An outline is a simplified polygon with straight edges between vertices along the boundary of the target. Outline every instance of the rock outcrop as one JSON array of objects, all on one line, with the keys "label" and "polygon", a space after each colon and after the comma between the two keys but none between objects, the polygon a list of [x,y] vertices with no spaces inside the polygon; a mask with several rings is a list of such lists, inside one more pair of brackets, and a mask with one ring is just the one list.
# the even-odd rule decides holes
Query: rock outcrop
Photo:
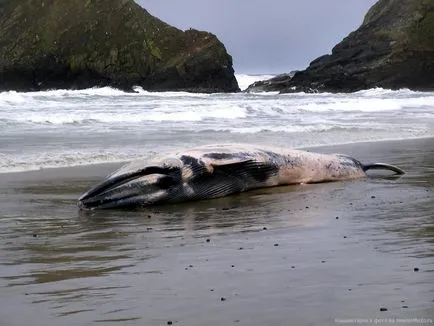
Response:
[{"label": "rock outcrop", "polygon": [[246,92],[259,92],[278,91],[286,88],[293,77],[295,75],[296,71],[292,71],[294,72],[280,74],[270,79],[257,81],[250,85],[249,86],[245,91]]},{"label": "rock outcrop", "polygon": [[307,69],[296,73],[293,77],[281,78],[277,81],[269,80],[266,85],[252,86],[246,91],[264,91],[297,92],[301,91],[310,92],[350,92],[377,87],[392,89],[407,88],[415,90],[434,90],[434,0],[380,0],[368,11],[360,28],[348,35],[344,40],[334,47],[331,54],[322,56],[311,62]]},{"label": "rock outcrop", "polygon": [[175,90],[202,92],[231,92],[239,90],[234,73],[231,56],[227,52],[223,44],[212,34],[195,30],[182,31],[171,26],[154,17],[132,0],[0,0],[0,90],[19,90],[23,91],[66,88],[80,89],[81,88],[111,86],[127,90],[136,85],[141,86],[145,89],[158,91]]}]

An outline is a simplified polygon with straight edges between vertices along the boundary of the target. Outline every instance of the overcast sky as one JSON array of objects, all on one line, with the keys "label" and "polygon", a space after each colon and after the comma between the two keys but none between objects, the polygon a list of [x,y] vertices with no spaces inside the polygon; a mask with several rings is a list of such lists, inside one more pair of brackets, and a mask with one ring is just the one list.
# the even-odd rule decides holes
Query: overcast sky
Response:
[{"label": "overcast sky", "polygon": [[277,73],[288,72],[295,69],[303,69],[314,59],[319,56],[330,52],[332,47],[360,25],[367,11],[377,0],[226,0],[135,0],[155,16],[172,25],[184,30],[190,27],[211,32],[217,35],[234,59],[234,66],[237,73]]}]

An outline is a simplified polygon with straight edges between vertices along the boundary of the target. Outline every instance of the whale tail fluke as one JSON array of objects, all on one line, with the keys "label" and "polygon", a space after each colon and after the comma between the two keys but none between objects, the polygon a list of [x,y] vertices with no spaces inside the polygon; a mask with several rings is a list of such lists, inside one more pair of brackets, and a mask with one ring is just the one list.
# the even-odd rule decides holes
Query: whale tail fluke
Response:
[{"label": "whale tail fluke", "polygon": [[398,175],[402,175],[406,173],[400,168],[396,166],[384,163],[375,163],[371,164],[363,165],[363,170],[365,171],[374,169],[383,170],[389,170],[394,172]]}]

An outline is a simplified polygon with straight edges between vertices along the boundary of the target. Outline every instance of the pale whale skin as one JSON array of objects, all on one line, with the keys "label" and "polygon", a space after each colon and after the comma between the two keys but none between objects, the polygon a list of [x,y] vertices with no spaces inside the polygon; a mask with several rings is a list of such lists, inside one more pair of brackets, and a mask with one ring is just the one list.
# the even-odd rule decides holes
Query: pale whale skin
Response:
[{"label": "pale whale skin", "polygon": [[399,174],[405,173],[400,169],[391,165],[380,163],[364,165],[358,160],[342,154],[319,154],[300,150],[237,144],[238,145],[210,145],[171,154],[152,161],[136,161],[123,166],[117,171],[110,175],[79,198],[79,209],[135,208],[149,205],[217,198],[258,188],[295,184],[327,182],[333,181],[355,179],[365,177],[367,169],[387,169]]}]

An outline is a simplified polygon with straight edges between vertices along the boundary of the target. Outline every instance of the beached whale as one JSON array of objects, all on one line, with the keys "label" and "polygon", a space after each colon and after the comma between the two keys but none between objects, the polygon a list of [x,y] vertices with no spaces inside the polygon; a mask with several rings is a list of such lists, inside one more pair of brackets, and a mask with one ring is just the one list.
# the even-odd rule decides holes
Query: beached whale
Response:
[{"label": "beached whale", "polygon": [[319,154],[300,150],[268,147],[238,144],[236,145],[209,145],[175,153],[150,161],[138,161],[127,164],[106,178],[79,198],[79,208],[84,209],[98,209],[128,207],[132,208],[150,205],[216,198],[246,191],[251,189],[283,185],[325,182],[360,178],[366,176],[365,172],[370,169],[383,169],[390,170],[398,174],[404,174],[403,170],[395,166],[382,163],[369,164],[365,165],[353,158],[342,154]]}]

